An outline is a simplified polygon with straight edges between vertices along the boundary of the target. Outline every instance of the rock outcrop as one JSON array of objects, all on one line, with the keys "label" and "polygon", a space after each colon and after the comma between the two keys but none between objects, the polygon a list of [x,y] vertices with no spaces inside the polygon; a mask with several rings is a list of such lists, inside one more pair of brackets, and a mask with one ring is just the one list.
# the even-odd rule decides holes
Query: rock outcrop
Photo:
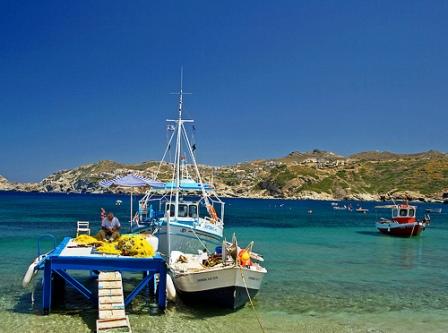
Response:
[{"label": "rock outcrop", "polygon": [[13,190],[15,188],[13,184],[9,183],[9,181],[4,177],[0,175],[0,190],[7,191],[9,190]]}]

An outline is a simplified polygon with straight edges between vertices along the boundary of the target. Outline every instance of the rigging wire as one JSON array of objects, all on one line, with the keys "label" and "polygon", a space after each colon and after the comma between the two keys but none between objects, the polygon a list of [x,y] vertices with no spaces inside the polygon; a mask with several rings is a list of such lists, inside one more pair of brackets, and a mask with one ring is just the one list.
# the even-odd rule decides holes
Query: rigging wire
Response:
[{"label": "rigging wire", "polygon": [[[165,151],[160,162],[157,170],[155,174],[154,179],[157,179],[159,172],[160,174],[161,167],[165,159],[167,154],[170,149],[171,143],[175,133],[174,130],[170,138],[169,137],[168,143],[166,147]],[[170,161],[171,159],[171,152],[170,154]],[[167,136],[168,138],[168,135]]]}]

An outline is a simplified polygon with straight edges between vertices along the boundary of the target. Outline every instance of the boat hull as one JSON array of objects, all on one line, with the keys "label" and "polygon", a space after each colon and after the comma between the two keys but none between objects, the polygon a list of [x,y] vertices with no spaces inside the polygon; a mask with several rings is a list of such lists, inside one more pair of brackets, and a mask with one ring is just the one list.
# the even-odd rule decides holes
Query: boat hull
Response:
[{"label": "boat hull", "polygon": [[[222,232],[221,235],[214,233],[206,232],[198,228],[194,228],[193,226],[178,225],[173,223],[174,224],[170,224],[170,247],[171,251],[180,251],[186,253],[198,253],[198,250],[203,249],[205,245],[210,253],[214,251],[216,247],[222,245],[223,238],[222,237]],[[168,241],[166,224],[163,224],[155,235],[159,238],[159,251],[163,254],[168,254]]]},{"label": "boat hull", "polygon": [[416,236],[420,235],[425,228],[425,224],[421,222],[405,223],[396,223],[392,222],[390,223],[377,223],[377,228],[381,233],[397,237],[409,237]]},{"label": "boat hull", "polygon": [[236,310],[244,306],[249,301],[248,292],[252,299],[258,293],[258,289],[246,289],[243,287],[237,287],[233,287],[215,288],[215,289],[193,292],[184,292],[179,290],[178,293],[179,297],[188,305],[198,305],[203,304],[212,305],[229,309]]},{"label": "boat hull", "polygon": [[191,305],[197,305],[204,304],[233,309],[237,309],[242,307],[246,304],[250,297],[255,297],[259,290],[264,276],[267,270],[261,268],[258,270],[236,267],[233,266],[203,271],[181,274],[172,273],[174,282],[179,295],[185,302]]}]

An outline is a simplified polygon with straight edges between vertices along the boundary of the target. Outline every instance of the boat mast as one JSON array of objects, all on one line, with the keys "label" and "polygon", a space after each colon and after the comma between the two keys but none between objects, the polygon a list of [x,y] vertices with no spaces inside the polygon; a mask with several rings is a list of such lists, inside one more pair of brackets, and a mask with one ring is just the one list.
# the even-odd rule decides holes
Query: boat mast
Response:
[{"label": "boat mast", "polygon": [[175,215],[176,223],[178,220],[178,215],[180,187],[180,176],[181,144],[182,118],[183,96],[183,68],[181,68],[181,80],[179,96],[178,121],[177,119],[177,133],[176,156],[176,185],[175,208]]}]

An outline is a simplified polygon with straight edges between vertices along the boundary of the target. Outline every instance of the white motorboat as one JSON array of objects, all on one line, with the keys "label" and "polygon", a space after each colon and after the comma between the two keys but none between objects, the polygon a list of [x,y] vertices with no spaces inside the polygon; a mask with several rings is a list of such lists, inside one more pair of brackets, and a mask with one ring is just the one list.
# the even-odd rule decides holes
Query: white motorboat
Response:
[{"label": "white motorboat", "polygon": [[261,286],[262,281],[267,270],[257,262],[263,260],[260,256],[252,253],[253,241],[247,248],[241,249],[235,244],[223,243],[223,252],[210,255],[205,253],[201,254],[186,254],[174,251],[171,256],[170,261],[170,273],[174,282],[178,295],[188,304],[206,304],[212,306],[236,309],[242,307],[257,294]]}]

